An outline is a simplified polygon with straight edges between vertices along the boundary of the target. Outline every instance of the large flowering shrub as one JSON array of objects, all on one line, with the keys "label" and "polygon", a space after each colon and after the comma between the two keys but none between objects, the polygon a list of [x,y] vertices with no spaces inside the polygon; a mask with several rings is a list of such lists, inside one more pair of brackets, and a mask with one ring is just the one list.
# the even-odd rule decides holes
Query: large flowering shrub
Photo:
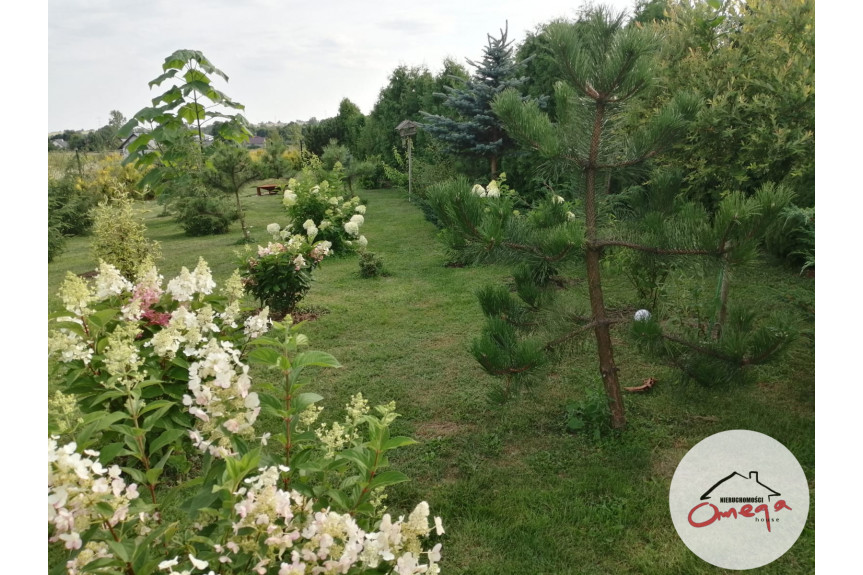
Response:
[{"label": "large flowering shrub", "polygon": [[312,273],[321,261],[333,252],[331,242],[319,238],[319,229],[311,219],[303,223],[302,233],[292,233],[292,225],[282,229],[278,223],[270,223],[267,228],[273,239],[265,246],[258,246],[256,253],[246,253],[241,265],[241,271],[247,291],[258,299],[262,306],[267,306],[275,313],[283,315],[291,312],[311,287]]},{"label": "large flowering shrub", "polygon": [[[318,424],[320,395],[303,391],[308,366],[340,367],[331,354],[305,350],[309,340],[290,324],[271,323],[267,309],[243,319],[241,313],[242,279],[234,273],[220,294],[203,259],[192,272],[185,268],[166,285],[154,266],[140,271],[134,285],[109,264],[100,264],[98,277],[90,283],[70,273],[58,294],[65,310],[53,316],[48,351],[62,367],[55,410],[66,422],[53,427],[75,437],[61,447],[58,436],[49,437],[49,540],[68,550],[67,572],[146,574],[153,573],[342,573],[359,572],[436,573],[441,545],[424,551],[422,540],[430,534],[427,505],[421,503],[409,517],[394,521],[384,512],[385,487],[408,479],[401,472],[386,469],[388,451],[414,442],[406,437],[390,437],[389,426],[396,417],[394,404],[376,407],[374,415],[360,393],[350,400],[343,420]],[[191,521],[170,524],[162,521],[157,492],[168,462],[188,473],[190,455],[198,452],[204,474],[189,483],[201,489],[186,502]],[[278,383],[252,384],[247,360],[278,371]],[[281,433],[261,433],[255,429],[262,409],[285,423]],[[67,405],[72,396],[83,418]]]},{"label": "large flowering shrub", "polygon": [[360,234],[360,229],[364,222],[365,207],[358,196],[351,196],[345,191],[341,173],[341,167],[339,163],[331,174],[334,184],[327,180],[318,182],[314,171],[309,169],[303,170],[296,179],[291,178],[285,188],[283,202],[294,227],[302,222],[312,222],[318,230],[318,239],[330,242],[332,250],[338,254],[365,247],[367,243],[366,238]]}]

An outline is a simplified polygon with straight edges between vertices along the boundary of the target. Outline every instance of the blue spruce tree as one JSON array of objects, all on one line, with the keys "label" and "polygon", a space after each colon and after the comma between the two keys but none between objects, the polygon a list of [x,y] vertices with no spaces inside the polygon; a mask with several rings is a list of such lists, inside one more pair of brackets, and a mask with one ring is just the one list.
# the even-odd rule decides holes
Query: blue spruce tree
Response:
[{"label": "blue spruce tree", "polygon": [[450,117],[421,112],[426,121],[421,125],[427,132],[443,143],[450,153],[465,154],[488,159],[490,167],[490,178],[498,175],[500,156],[515,143],[507,136],[502,124],[490,107],[495,97],[508,88],[520,89],[528,78],[517,76],[526,61],[516,62],[510,42],[507,38],[508,24],[497,39],[489,34],[483,57],[480,63],[465,59],[476,70],[468,80],[453,77],[462,85],[445,88],[446,92],[435,95],[445,98],[444,106],[453,110],[455,117]]}]

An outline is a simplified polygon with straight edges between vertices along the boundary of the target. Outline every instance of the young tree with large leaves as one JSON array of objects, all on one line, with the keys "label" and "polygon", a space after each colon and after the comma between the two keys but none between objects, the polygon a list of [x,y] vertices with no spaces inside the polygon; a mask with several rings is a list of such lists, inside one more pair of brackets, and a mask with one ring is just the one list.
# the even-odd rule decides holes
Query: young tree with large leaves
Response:
[{"label": "young tree with large leaves", "polygon": [[[201,171],[204,148],[204,125],[217,118],[225,121],[218,126],[218,135],[223,139],[238,142],[247,141],[250,134],[248,123],[241,113],[228,113],[232,110],[244,110],[243,106],[212,86],[212,76],[219,76],[227,83],[229,77],[209,61],[199,50],[178,50],[166,58],[162,66],[163,73],[148,84],[151,89],[170,81],[171,87],[161,94],[152,99],[152,105],[141,110],[120,129],[119,136],[126,139],[140,125],[147,129],[128,147],[129,155],[125,162],[135,162],[137,167],[153,167],[142,180],[142,184],[157,187],[177,176],[173,169],[181,166]],[[188,141],[196,139],[195,145],[190,146]],[[199,154],[194,153],[195,146]]]},{"label": "young tree with large leaves", "polygon": [[204,176],[206,163],[204,129],[206,124],[217,119],[225,120],[217,125],[217,134],[220,139],[240,143],[248,140],[250,133],[246,119],[238,112],[230,113],[245,108],[213,86],[213,77],[217,76],[228,82],[228,76],[209,61],[199,50],[178,50],[166,58],[162,66],[163,73],[148,83],[151,88],[169,83],[171,87],[151,100],[153,105],[140,110],[121,128],[119,136],[125,138],[141,127],[145,128],[128,147],[129,154],[124,162],[134,162],[139,169],[148,169],[138,186],[152,188],[167,208],[169,204],[179,205],[181,209],[177,216],[188,235],[199,235],[226,232],[228,224],[236,215],[220,193],[214,194],[205,187]]},{"label": "young tree with large leaves", "polygon": [[[623,15],[613,15],[604,7],[586,11],[579,23],[551,23],[545,33],[561,79],[555,86],[555,122],[533,101],[525,102],[516,90],[506,90],[494,100],[492,107],[512,136],[544,156],[548,170],[568,175],[569,188],[555,191],[526,214],[516,214],[514,197],[496,187],[472,190],[464,183],[442,185],[428,193],[431,204],[447,227],[450,246],[478,259],[495,257],[517,264],[514,274],[515,296],[507,286],[488,287],[478,295],[487,321],[482,337],[474,342],[473,353],[487,372],[504,378],[508,387],[527,378],[550,359],[548,354],[587,333],[594,333],[600,373],[615,429],[623,427],[626,421],[610,328],[630,318],[608,309],[602,285],[602,258],[610,251],[623,249],[659,256],[707,256],[725,272],[713,342],[692,341],[664,331],[659,316],[642,322],[641,338],[663,347],[673,362],[697,377],[701,368],[709,379],[720,372],[714,364],[699,363],[691,354],[696,351],[729,367],[725,373],[733,375],[746,366],[765,361],[785,346],[791,331],[758,326],[751,315],[727,313],[727,298],[731,268],[752,258],[760,231],[789,197],[784,189],[767,188],[754,199],[730,193],[712,221],[700,205],[656,201],[636,218],[610,226],[608,185],[612,176],[638,169],[682,138],[699,102],[682,93],[635,131],[625,124],[627,109],[649,85],[655,74],[656,38],[638,27],[626,27]],[[586,294],[577,296],[573,288],[580,264],[586,272]],[[581,306],[585,295],[589,306]],[[654,225],[648,232],[645,221]]]},{"label": "young tree with large leaves", "polygon": [[487,34],[488,45],[483,49],[483,57],[480,62],[466,61],[475,69],[469,80],[462,80],[460,86],[444,86],[445,93],[436,94],[444,99],[444,107],[449,109],[455,117],[423,112],[424,121],[421,125],[429,133],[442,142],[452,153],[463,153],[488,159],[491,179],[498,175],[500,156],[514,144],[508,137],[499,119],[492,111],[491,105],[494,98],[505,90],[520,88],[526,79],[518,75],[524,64],[515,60],[507,28],[500,31],[499,39]]}]

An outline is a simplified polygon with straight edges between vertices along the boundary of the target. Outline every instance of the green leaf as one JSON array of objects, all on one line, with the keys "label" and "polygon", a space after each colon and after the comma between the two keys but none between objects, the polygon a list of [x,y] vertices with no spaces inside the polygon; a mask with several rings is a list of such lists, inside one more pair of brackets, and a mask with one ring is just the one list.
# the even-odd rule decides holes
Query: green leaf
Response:
[{"label": "green leaf", "polygon": [[124,444],[121,442],[116,442],[101,446],[99,460],[104,466],[120,456],[125,456],[131,454],[125,448]]},{"label": "green leaf", "polygon": [[[151,411],[159,409],[169,408],[176,404],[173,402],[166,400],[158,400],[150,403],[140,410],[140,414],[142,415]],[[157,384],[162,382],[156,380],[151,380],[148,382],[143,382],[146,384]]]},{"label": "green leaf", "polygon": [[87,321],[92,325],[102,329],[113,319],[118,315],[118,310],[108,309],[104,309],[87,316]]},{"label": "green leaf", "polygon": [[418,443],[411,438],[403,436],[398,436],[390,439],[384,442],[382,449],[384,452],[391,449],[414,444]]},{"label": "green leaf", "polygon": [[342,367],[335,357],[328,353],[319,351],[309,351],[297,355],[294,361],[294,366],[298,367],[313,366],[329,367],[338,368]]},{"label": "green leaf", "polygon": [[147,483],[145,476],[143,472],[135,468],[129,467],[122,467],[122,470],[138,483],[143,485]]},{"label": "green leaf", "polygon": [[349,511],[351,507],[348,502],[344,494],[340,491],[334,489],[330,489],[327,493],[327,495],[337,506],[340,511]]},{"label": "green leaf", "polygon": [[411,479],[403,473],[395,470],[389,470],[379,474],[374,477],[369,486],[370,490],[408,481]]},{"label": "green leaf", "polygon": [[237,485],[251,472],[257,469],[261,453],[260,448],[256,448],[243,455],[241,459],[233,458],[228,458],[224,460],[226,465],[226,471],[233,485]]},{"label": "green leaf", "polygon": [[293,398],[291,407],[296,413],[303,411],[306,407],[324,399],[323,397],[317,394],[309,392],[298,394]]},{"label": "green leaf", "polygon": [[297,367],[293,366],[288,358],[283,355],[279,355],[278,360],[277,358],[276,366],[280,371],[284,372],[292,370],[291,376],[291,380],[294,381],[299,375],[302,371],[303,367],[301,366]]},{"label": "green leaf", "polygon": [[721,1],[719,0],[706,0],[707,5],[715,10],[719,10],[721,7]]},{"label": "green leaf", "polygon": [[153,136],[149,133],[139,135],[134,141],[129,144],[127,148],[130,153],[135,152],[142,149],[146,149],[150,141],[153,140]]},{"label": "green leaf", "polygon": [[185,500],[180,507],[193,516],[200,510],[209,506],[220,497],[220,493],[205,489],[201,489],[195,496]]},{"label": "green leaf", "polygon": [[281,400],[269,394],[265,393],[258,393],[260,401],[262,406],[270,409],[275,412],[280,412],[284,411],[284,406]]},{"label": "green leaf", "polygon": [[151,456],[157,453],[163,447],[172,443],[187,432],[183,429],[170,429],[165,431],[156,439],[151,443],[149,451]]},{"label": "green leaf", "polygon": [[[75,322],[62,321],[52,324],[57,329],[65,329],[83,338],[87,338],[88,336],[84,330],[83,326]],[[68,311],[65,316],[68,317]]]},{"label": "green leaf", "polygon": [[128,137],[139,124],[139,121],[134,117],[127,121],[118,131],[118,137],[124,139]]},{"label": "green leaf", "polygon": [[193,102],[189,102],[181,107],[177,112],[179,116],[189,124],[195,124],[203,121],[206,117],[206,111],[203,105]]},{"label": "green leaf", "polygon": [[93,505],[98,514],[105,518],[109,518],[113,516],[114,510],[112,506],[106,502],[102,501],[96,501]]},{"label": "green leaf", "polygon": [[146,417],[143,422],[143,427],[147,429],[151,429],[158,421],[162,419],[169,409],[170,410],[174,404],[166,401],[167,405],[163,405],[155,412]]},{"label": "green leaf", "polygon": [[191,84],[197,82],[204,84],[207,87],[211,82],[208,76],[201,71],[197,69],[188,69],[184,75],[184,79],[186,80],[187,84]]},{"label": "green leaf", "polygon": [[[165,92],[157,96],[151,100],[154,107],[158,107],[160,103],[167,105],[175,105],[184,101],[182,92],[179,87],[174,86]],[[156,113],[162,113],[167,110],[164,108],[155,108]],[[158,123],[163,124],[163,120]],[[156,120],[155,116],[152,120]]]},{"label": "green leaf", "polygon": [[177,69],[171,69],[158,77],[152,80],[148,83],[148,87],[152,88],[153,86],[157,86],[161,84],[165,80],[174,77],[177,73]]},{"label": "green leaf", "polygon": [[94,404],[101,404],[108,400],[120,397],[124,397],[126,394],[125,392],[117,390],[110,390],[101,394],[93,399],[92,402]]},{"label": "green leaf", "polygon": [[366,473],[370,470],[374,463],[374,454],[366,448],[362,447],[356,447],[340,452],[337,457],[349,460],[355,463],[362,472]]},{"label": "green leaf", "polygon": [[163,471],[163,468],[152,468],[147,471],[145,475],[146,479],[146,483],[149,485],[156,485]]},{"label": "green leaf", "polygon": [[264,348],[257,348],[251,351],[248,355],[248,359],[251,364],[257,364],[271,366],[278,366],[279,360],[282,356],[279,352],[271,348],[262,347]]},{"label": "green leaf", "polygon": [[120,559],[124,562],[128,562],[130,558],[129,551],[123,543],[109,539],[105,539],[104,541],[111,549],[114,555]]},{"label": "green leaf", "polygon": [[119,412],[108,413],[100,412],[102,415],[84,427],[76,437],[76,441],[80,449],[89,446],[89,441],[93,434],[108,428],[117,422],[127,417],[127,413]]}]

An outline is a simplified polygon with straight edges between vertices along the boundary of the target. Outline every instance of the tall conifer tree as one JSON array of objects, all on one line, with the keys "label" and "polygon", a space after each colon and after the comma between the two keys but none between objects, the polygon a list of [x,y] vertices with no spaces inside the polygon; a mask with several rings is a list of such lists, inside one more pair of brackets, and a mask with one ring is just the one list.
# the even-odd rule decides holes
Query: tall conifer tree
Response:
[{"label": "tall conifer tree", "polygon": [[467,59],[468,64],[476,69],[468,80],[456,78],[461,84],[455,87],[445,86],[446,93],[436,94],[444,99],[444,106],[452,110],[455,118],[423,112],[425,122],[421,125],[426,131],[444,143],[449,152],[467,154],[488,159],[491,178],[497,177],[499,169],[499,160],[502,153],[514,144],[507,136],[500,120],[491,109],[492,100],[506,89],[520,89],[527,79],[517,75],[525,63],[515,61],[507,26],[497,39],[487,34],[488,44],[484,49],[482,60],[478,63]]}]

